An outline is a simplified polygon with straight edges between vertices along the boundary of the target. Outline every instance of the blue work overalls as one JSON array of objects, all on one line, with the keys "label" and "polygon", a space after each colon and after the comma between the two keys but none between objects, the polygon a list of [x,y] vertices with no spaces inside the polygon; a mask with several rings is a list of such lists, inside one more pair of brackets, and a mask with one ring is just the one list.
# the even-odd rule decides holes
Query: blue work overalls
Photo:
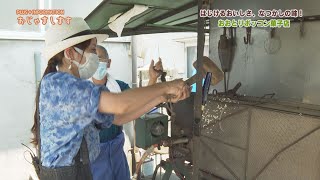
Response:
[{"label": "blue work overalls", "polygon": [[[93,180],[130,180],[130,172],[126,156],[123,150],[125,138],[121,126],[112,125],[109,129],[101,130],[105,132],[100,133],[100,154],[93,163],[92,161],[90,166],[93,178]],[[116,80],[120,87],[121,91],[126,90],[130,88],[127,84],[121,81]]]}]

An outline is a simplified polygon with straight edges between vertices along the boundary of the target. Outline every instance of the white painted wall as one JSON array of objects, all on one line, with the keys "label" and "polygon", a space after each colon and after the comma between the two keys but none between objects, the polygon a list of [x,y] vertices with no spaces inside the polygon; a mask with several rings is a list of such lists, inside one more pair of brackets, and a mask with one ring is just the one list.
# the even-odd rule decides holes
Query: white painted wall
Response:
[{"label": "white painted wall", "polygon": [[[5,0],[0,0],[0,10],[1,14],[0,18],[1,22],[0,26],[0,30],[5,30],[24,31],[38,31],[40,30],[38,26],[34,25],[23,25],[25,26],[18,25],[17,20],[18,15],[16,15],[16,10],[19,9],[37,9],[38,7],[38,0],[23,1],[19,0],[13,0],[9,2]],[[26,18],[26,15],[22,17]]]},{"label": "white painted wall", "polygon": [[185,36],[185,34],[177,33],[166,33],[162,34],[158,34],[142,35],[138,36],[138,56],[142,57],[137,62],[139,68],[148,69],[151,61],[153,58],[156,62],[160,56],[161,57],[164,69],[167,70],[173,70],[177,73],[174,74],[175,78],[182,78],[186,77],[187,72],[186,71],[186,58],[184,50],[185,44],[180,42],[176,42],[174,39],[181,36]]},{"label": "white painted wall", "polygon": [[27,179],[29,173],[28,172],[31,168],[24,159],[23,153],[26,148],[22,148],[21,143],[29,144],[28,143],[31,137],[30,129],[33,123],[33,117],[35,92],[36,88],[35,84],[34,51],[40,51],[44,43],[40,41],[0,40],[0,51],[2,56],[0,66],[0,74],[1,90],[0,97],[1,101],[0,104],[0,142],[1,140],[0,149],[0,167],[1,171],[0,175],[0,179]]},{"label": "white painted wall", "polygon": [[[1,22],[0,26],[0,30],[6,30],[24,32],[40,32],[40,24],[36,26],[33,22],[32,25],[19,25],[17,22],[18,15],[16,15],[16,9],[25,9],[29,10],[38,9],[61,9],[65,10],[65,16],[76,17],[80,17],[84,18],[98,6],[103,0],[86,0],[82,1],[74,0],[19,0],[10,0],[10,2],[4,0],[0,0],[0,10],[1,14],[0,18]],[[22,15],[23,19],[27,17],[27,15]],[[33,16],[33,18],[37,18],[37,16]],[[49,22],[46,24],[48,25],[51,23]]]}]

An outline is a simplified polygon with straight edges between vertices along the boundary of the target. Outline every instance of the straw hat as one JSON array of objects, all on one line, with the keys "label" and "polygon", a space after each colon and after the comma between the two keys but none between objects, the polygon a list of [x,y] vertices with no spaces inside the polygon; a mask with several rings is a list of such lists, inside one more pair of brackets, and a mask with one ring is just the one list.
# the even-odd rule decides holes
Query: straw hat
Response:
[{"label": "straw hat", "polygon": [[77,44],[93,38],[97,38],[97,43],[103,42],[106,38],[110,37],[106,34],[93,34],[90,28],[83,18],[78,17],[74,17],[70,20],[70,24],[64,23],[60,25],[53,25],[46,31],[45,38],[45,43],[44,56],[46,60],[48,60],[60,52],[68,48]]}]

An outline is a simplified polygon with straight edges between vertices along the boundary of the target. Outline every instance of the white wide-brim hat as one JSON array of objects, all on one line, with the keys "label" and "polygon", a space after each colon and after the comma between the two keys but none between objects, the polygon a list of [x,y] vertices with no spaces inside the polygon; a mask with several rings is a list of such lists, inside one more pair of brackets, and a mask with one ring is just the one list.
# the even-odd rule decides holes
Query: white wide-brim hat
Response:
[{"label": "white wide-brim hat", "polygon": [[44,56],[47,61],[57,54],[66,49],[70,47],[85,41],[93,38],[97,38],[97,43],[103,42],[105,39],[109,37],[107,34],[93,34],[90,28],[83,18],[77,17],[72,17],[71,21],[70,19],[70,24],[65,23],[64,21],[61,25],[55,24],[57,25],[53,25],[46,31],[45,38],[45,43]]}]

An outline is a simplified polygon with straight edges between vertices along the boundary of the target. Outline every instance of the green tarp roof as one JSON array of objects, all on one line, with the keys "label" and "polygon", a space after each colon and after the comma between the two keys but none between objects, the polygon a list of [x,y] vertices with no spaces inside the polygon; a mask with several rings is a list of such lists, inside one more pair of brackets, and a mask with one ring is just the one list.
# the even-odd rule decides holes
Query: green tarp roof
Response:
[{"label": "green tarp roof", "polygon": [[91,28],[92,29],[101,33],[106,33],[113,37],[117,35],[108,28],[108,21],[110,17],[119,13],[123,13],[131,9],[135,5],[145,5],[149,7],[146,11],[130,19],[130,21],[126,23],[125,27],[122,33],[122,36],[167,32],[197,32],[197,19],[198,1],[192,0],[103,0],[85,19]]}]

